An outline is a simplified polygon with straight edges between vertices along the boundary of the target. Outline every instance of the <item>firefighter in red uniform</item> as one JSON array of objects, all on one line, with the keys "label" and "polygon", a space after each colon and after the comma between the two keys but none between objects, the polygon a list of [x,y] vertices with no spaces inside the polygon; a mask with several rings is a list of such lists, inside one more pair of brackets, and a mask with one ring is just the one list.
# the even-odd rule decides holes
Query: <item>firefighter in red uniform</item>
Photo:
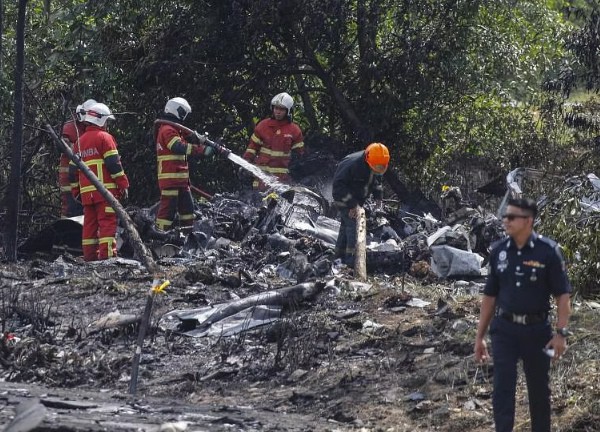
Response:
[{"label": "firefighter in red uniform", "polygon": [[[88,109],[84,117],[86,129],[75,148],[75,152],[80,156],[81,160],[98,178],[106,188],[110,192],[118,199],[126,199],[128,195],[129,182],[122,166],[114,137],[105,130],[107,120],[114,118],[106,104],[98,103]],[[71,162],[69,173],[71,182],[73,196],[80,196],[84,211],[84,223],[82,237],[82,247],[85,261],[102,260],[117,256],[116,243],[117,217],[113,209],[84,174],[78,171],[75,164]]]},{"label": "firefighter in red uniform", "polygon": [[[264,171],[275,176],[285,182],[290,182],[289,165],[291,160],[302,156],[304,152],[303,134],[299,126],[292,121],[292,111],[294,103],[293,98],[286,92],[275,95],[271,102],[271,117],[264,119],[257,124],[248,146],[244,154],[243,158],[259,167]],[[264,190],[265,186],[256,178],[253,183],[254,188]]]},{"label": "firefighter in red uniform", "polygon": [[[168,124],[160,124],[161,119],[174,123],[181,124],[191,112],[191,108],[188,102],[180,96],[167,101],[163,113],[157,122],[159,126],[155,131],[155,137],[157,156],[157,169],[158,183],[161,194],[159,207],[156,219],[156,227],[162,230],[168,230],[172,228],[176,212],[179,216],[179,223],[181,227],[191,227],[195,218],[193,200],[190,189],[188,157],[199,155],[207,157],[214,155],[213,147],[203,145],[205,137],[201,135],[188,135],[181,128]],[[196,141],[195,145],[192,141]]]},{"label": "firefighter in red uniform", "polygon": [[[71,193],[71,187],[69,177],[69,167],[70,159],[65,153],[61,153],[59,161],[58,174],[58,181],[61,193],[61,217],[67,218],[81,215],[83,211],[81,204],[74,199]],[[98,102],[92,99],[88,99],[81,105],[77,106],[74,119],[65,123],[62,130],[62,136],[70,146],[72,150],[85,130],[83,119],[86,110]]]}]

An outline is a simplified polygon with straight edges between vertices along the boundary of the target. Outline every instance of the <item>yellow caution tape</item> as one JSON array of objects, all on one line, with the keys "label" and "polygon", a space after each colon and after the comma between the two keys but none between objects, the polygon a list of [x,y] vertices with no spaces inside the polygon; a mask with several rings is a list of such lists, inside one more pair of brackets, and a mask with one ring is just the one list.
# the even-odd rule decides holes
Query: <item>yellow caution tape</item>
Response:
[{"label": "yellow caution tape", "polygon": [[164,293],[165,288],[170,285],[170,281],[168,280],[167,280],[162,283],[162,284],[154,286],[152,289],[152,293],[155,294],[157,294]]}]

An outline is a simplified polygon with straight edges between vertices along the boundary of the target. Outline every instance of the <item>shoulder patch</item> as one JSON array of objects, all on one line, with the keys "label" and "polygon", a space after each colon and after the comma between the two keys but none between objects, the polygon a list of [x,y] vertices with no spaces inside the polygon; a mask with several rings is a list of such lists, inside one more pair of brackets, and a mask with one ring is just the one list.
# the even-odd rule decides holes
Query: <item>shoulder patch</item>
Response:
[{"label": "shoulder patch", "polygon": [[544,236],[538,235],[536,241],[539,242],[540,242],[552,248],[554,248],[558,246],[558,243],[555,241],[549,238]]}]

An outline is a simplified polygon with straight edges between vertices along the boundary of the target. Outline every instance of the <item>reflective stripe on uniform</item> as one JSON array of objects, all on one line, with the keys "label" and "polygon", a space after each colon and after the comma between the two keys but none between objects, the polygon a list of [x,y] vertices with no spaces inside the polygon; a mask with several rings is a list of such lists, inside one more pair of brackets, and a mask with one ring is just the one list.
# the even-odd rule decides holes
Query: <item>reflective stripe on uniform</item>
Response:
[{"label": "reflective stripe on uniform", "polygon": [[104,153],[103,158],[105,159],[110,156],[117,155],[118,155],[118,151],[115,149],[111,149],[113,150],[109,150]]},{"label": "reflective stripe on uniform", "polygon": [[304,142],[300,142],[295,144],[290,148],[293,150],[301,148],[305,147],[304,146]]},{"label": "reflective stripe on uniform", "polygon": [[255,134],[254,133],[251,137],[251,140],[256,143],[262,145],[263,141]]},{"label": "reflective stripe on uniform", "polygon": [[262,170],[268,173],[279,174],[288,174],[289,172],[288,168],[281,168],[265,166],[259,166]]},{"label": "reflective stripe on uniform", "polygon": [[105,213],[115,213],[115,210],[110,206],[106,206],[105,209]]},{"label": "reflective stripe on uniform", "polygon": [[[88,185],[90,186],[85,186],[80,188],[80,192],[83,193],[96,191],[97,190],[95,186],[93,185]],[[117,187],[118,186],[114,183],[104,183],[105,188],[108,189],[116,189]]]},{"label": "reflective stripe on uniform", "polygon": [[185,179],[189,177],[189,176],[187,172],[182,172],[184,173],[163,173],[158,175],[158,179]]},{"label": "reflective stripe on uniform", "polygon": [[93,239],[82,239],[82,246],[93,245],[94,245],[98,244],[99,240],[95,238]]},{"label": "reflective stripe on uniform", "polygon": [[101,245],[106,244],[107,246],[107,255],[109,258],[114,256],[113,253],[113,245],[115,242],[115,238],[113,237],[103,237],[99,239],[99,244]]},{"label": "reflective stripe on uniform", "polygon": [[256,150],[251,148],[247,148],[245,152],[248,153],[255,155],[256,155]]},{"label": "reflective stripe on uniform", "polygon": [[178,196],[179,194],[179,190],[177,189],[165,189],[161,190],[161,195],[164,196]]},{"label": "reflective stripe on uniform", "polygon": [[117,173],[113,174],[111,174],[111,176],[114,180],[115,179],[119,177],[121,177],[125,175],[124,171],[122,170]]},{"label": "reflective stripe on uniform", "polygon": [[72,188],[71,184],[66,186],[61,186],[60,189],[61,192],[70,192]]},{"label": "reflective stripe on uniform", "polygon": [[179,217],[180,220],[191,220],[195,219],[195,215],[193,214],[180,214]]},{"label": "reflective stripe on uniform", "polygon": [[165,219],[161,219],[157,218],[155,222],[156,222],[156,224],[159,228],[164,230],[165,227],[170,227],[173,223],[172,221]]},{"label": "reflective stripe on uniform", "polygon": [[290,156],[290,152],[279,151],[273,150],[263,147],[260,150],[260,154],[265,154],[269,156],[276,157],[288,157]]}]

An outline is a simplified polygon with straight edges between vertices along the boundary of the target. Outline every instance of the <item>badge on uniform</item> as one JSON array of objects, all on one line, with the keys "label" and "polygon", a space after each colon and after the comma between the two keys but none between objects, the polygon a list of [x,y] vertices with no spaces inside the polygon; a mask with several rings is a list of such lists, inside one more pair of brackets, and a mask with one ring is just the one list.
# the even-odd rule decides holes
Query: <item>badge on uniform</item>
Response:
[{"label": "badge on uniform", "polygon": [[507,253],[503,249],[499,254],[498,258],[497,269],[499,272],[503,272],[507,269],[508,265]]},{"label": "badge on uniform", "polygon": [[532,275],[531,273],[530,280],[531,282],[535,282],[537,280],[536,269],[537,268],[533,268],[532,271]]}]

